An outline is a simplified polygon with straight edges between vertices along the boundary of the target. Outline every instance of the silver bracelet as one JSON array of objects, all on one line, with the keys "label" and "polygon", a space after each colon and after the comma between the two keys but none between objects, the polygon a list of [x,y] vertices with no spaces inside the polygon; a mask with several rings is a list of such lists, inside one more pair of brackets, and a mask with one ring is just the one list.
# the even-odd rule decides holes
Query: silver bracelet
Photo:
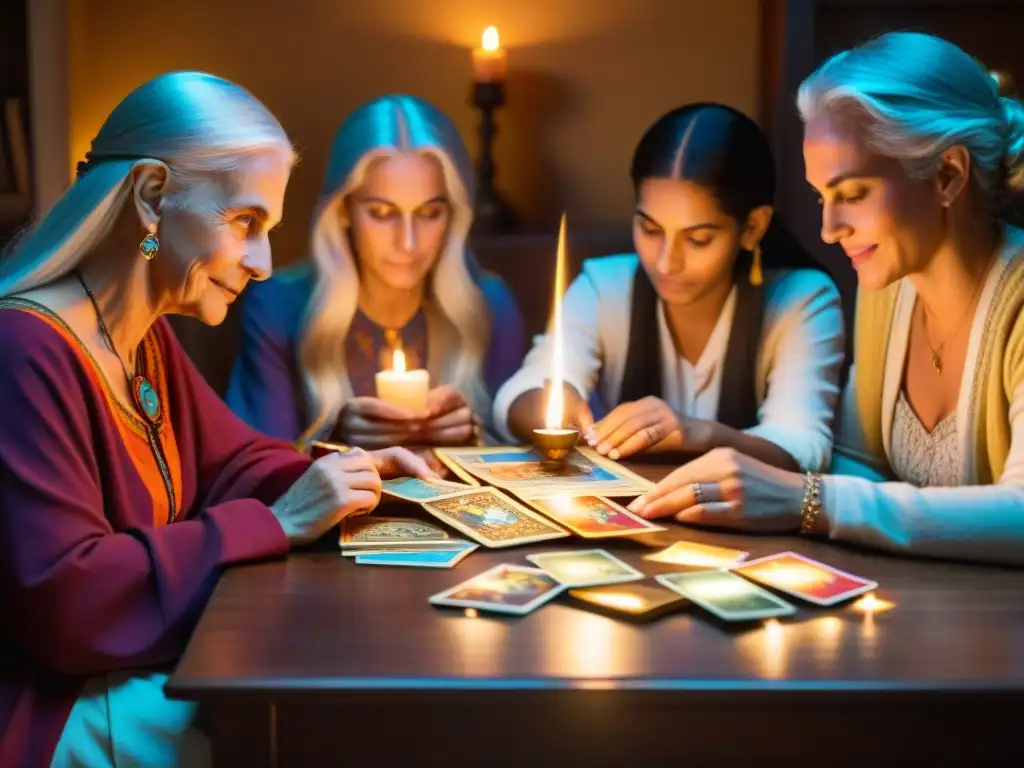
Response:
[{"label": "silver bracelet", "polygon": [[821,535],[825,533],[824,527],[825,519],[822,513],[823,509],[820,498],[821,492],[821,474],[807,471],[804,481],[804,495],[801,505],[801,525],[800,532],[804,535]]}]

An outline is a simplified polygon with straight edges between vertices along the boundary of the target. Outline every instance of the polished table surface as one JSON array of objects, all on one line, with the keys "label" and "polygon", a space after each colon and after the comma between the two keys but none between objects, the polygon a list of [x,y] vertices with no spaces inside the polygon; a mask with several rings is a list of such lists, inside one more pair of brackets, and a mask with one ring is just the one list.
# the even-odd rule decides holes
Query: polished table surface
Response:
[{"label": "polished table surface", "polygon": [[[879,703],[904,701],[908,712],[922,711],[919,701],[946,702],[954,713],[985,705],[1000,713],[1024,701],[1024,571],[900,558],[796,538],[740,536],[667,524],[668,531],[641,539],[563,540],[502,550],[478,549],[451,570],[358,566],[335,551],[294,555],[286,560],[231,568],[221,579],[167,688],[171,694],[218,706],[363,702],[415,702],[419,708],[458,694],[491,704],[517,692],[535,701],[546,692],[612,691],[624,694],[639,706],[657,701],[712,708],[721,703],[764,710],[790,706],[809,716],[831,706],[860,712],[861,721],[879,712]],[[879,583],[880,610],[864,612],[855,603],[826,609],[796,602],[799,612],[778,622],[733,626],[721,624],[693,605],[645,625],[612,618],[587,610],[565,595],[521,618],[430,606],[426,598],[498,563],[521,563],[532,552],[569,548],[606,548],[650,576],[679,569],[641,557],[680,538],[748,550],[751,558],[791,549]],[[415,505],[394,505],[385,514],[414,514]],[[665,472],[657,466],[633,466],[654,478]]]}]

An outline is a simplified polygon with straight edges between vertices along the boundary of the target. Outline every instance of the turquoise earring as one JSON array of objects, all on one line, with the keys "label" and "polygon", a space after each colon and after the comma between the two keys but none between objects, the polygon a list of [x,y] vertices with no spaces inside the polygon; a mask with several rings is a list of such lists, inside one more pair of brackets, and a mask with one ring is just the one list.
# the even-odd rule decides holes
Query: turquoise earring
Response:
[{"label": "turquoise earring", "polygon": [[159,250],[160,244],[154,232],[150,232],[144,237],[139,246],[140,252],[147,261],[151,261]]}]

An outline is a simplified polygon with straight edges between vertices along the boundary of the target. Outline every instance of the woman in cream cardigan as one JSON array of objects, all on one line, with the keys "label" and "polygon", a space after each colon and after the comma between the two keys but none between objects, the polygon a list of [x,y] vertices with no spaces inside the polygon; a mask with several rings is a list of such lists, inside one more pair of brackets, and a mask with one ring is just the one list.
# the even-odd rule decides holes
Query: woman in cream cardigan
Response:
[{"label": "woman in cream cardigan", "polygon": [[[633,506],[646,518],[674,515],[679,521],[770,532],[801,531],[912,554],[1024,564],[1024,232],[1013,227],[1014,201],[1024,185],[1024,105],[1000,93],[999,83],[966,53],[949,42],[923,34],[892,33],[831,58],[801,86],[798,102],[805,125],[804,151],[807,179],[821,196],[823,239],[841,244],[856,268],[861,289],[856,318],[854,365],[839,419],[831,476],[790,474],[735,453],[713,452],[677,470]],[[696,505],[694,495],[716,496],[711,504]]]}]

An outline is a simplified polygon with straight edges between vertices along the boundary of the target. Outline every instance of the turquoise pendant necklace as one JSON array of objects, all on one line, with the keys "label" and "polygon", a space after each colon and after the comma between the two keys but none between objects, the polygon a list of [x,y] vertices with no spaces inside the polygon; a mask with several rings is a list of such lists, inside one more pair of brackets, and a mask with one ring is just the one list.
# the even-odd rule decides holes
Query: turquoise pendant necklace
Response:
[{"label": "turquoise pendant necklace", "polygon": [[117,357],[120,363],[137,409],[151,426],[158,426],[162,419],[162,407],[158,396],[154,388],[145,376],[138,373],[138,364],[141,350],[137,349],[136,354],[136,371],[134,376],[130,374],[114,343],[105,323],[97,301],[77,269],[75,275],[88,297],[94,309],[100,330],[107,344]]}]

